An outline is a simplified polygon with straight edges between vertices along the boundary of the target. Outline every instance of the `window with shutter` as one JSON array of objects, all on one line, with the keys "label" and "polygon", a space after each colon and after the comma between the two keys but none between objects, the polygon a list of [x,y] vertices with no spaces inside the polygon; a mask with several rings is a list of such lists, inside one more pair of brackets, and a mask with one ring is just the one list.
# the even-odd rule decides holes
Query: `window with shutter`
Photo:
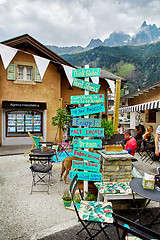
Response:
[{"label": "window with shutter", "polygon": [[14,64],[9,64],[9,65],[7,69],[7,79],[10,80],[16,80],[16,65]]},{"label": "window with shutter", "polygon": [[42,80],[38,69],[36,65],[35,67],[35,82],[42,82]]}]

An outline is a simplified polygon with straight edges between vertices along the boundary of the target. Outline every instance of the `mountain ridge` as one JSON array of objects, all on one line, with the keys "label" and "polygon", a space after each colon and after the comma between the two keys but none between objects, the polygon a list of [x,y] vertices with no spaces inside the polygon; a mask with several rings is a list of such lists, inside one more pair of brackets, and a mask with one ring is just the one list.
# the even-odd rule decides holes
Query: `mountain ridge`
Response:
[{"label": "mountain ridge", "polygon": [[136,45],[140,45],[150,43],[152,43],[160,39],[160,28],[158,28],[155,24],[151,25],[147,25],[146,21],[144,21],[141,26],[139,30],[136,34],[131,37],[129,34],[121,32],[115,32],[111,33],[109,37],[102,41],[99,38],[95,39],[91,39],[90,43],[85,47],[79,46],[63,47],[59,47],[52,45],[44,45],[54,52],[59,55],[68,54],[73,54],[82,52],[87,51],[96,47],[103,46],[110,47],[117,46]]},{"label": "mountain ridge", "polygon": [[89,64],[90,67],[100,67],[100,68],[111,72],[118,76],[122,77],[127,79],[127,84],[129,88],[130,92],[134,91],[151,83],[160,80],[160,40],[152,44],[136,45],[138,46],[132,45],[120,46],[112,47],[100,46],[90,50],[72,55],[68,54],[62,55],[65,60],[76,66],[83,66]]}]

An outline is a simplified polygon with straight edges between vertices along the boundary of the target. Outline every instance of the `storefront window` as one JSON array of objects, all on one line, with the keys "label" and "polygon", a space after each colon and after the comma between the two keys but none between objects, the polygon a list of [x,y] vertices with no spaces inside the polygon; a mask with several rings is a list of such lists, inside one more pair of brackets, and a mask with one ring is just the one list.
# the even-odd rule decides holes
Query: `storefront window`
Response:
[{"label": "storefront window", "polygon": [[6,133],[7,131],[6,135],[9,136],[28,136],[28,132],[34,133],[34,135],[42,135],[42,125],[43,127],[42,120],[42,112],[38,111],[10,111],[6,112]]}]

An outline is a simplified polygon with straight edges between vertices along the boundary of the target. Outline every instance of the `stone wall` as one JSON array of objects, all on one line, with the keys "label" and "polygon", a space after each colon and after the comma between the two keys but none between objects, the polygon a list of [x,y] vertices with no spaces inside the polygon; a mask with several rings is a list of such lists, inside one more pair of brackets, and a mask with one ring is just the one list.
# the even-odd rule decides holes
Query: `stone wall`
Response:
[{"label": "stone wall", "polygon": [[132,177],[132,160],[134,157],[129,154],[119,154],[107,155],[103,153],[101,152],[103,151],[98,151],[99,154],[101,154],[101,167],[102,177],[102,181],[107,182],[109,181],[114,182],[127,182],[131,181]]}]

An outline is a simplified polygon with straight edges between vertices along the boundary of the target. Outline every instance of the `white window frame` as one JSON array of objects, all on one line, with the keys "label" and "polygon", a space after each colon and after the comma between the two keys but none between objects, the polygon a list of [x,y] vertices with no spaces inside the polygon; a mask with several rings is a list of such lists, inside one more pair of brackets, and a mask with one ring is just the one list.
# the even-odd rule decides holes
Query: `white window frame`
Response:
[{"label": "white window frame", "polygon": [[[17,65],[17,80],[20,81],[27,81],[32,82],[33,80],[33,68],[34,67],[30,66]],[[28,75],[28,71],[26,70],[30,69],[31,71]],[[22,72],[19,71],[21,68]],[[29,79],[28,77],[29,75]]]}]

